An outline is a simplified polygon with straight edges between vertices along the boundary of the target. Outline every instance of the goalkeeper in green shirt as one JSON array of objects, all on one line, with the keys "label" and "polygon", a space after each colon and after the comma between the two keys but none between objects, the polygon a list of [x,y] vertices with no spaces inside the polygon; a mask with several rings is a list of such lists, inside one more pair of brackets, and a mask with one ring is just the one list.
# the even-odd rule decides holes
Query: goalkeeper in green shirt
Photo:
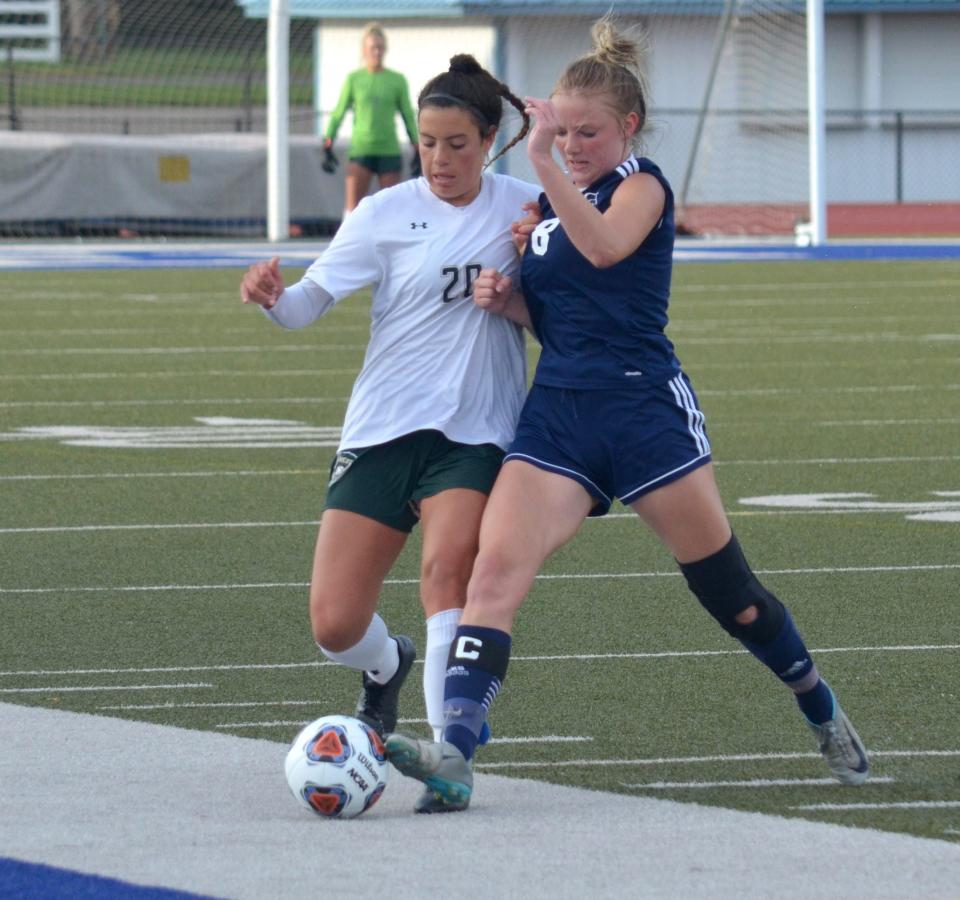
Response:
[{"label": "goalkeeper in green shirt", "polygon": [[363,67],[349,74],[327,125],[324,137],[324,171],[333,172],[339,162],[333,151],[333,141],[347,109],[353,109],[354,122],[345,183],[345,217],[367,193],[374,175],[378,176],[380,188],[392,187],[401,180],[402,158],[394,122],[396,111],[401,114],[410,140],[414,147],[411,169],[414,176],[420,176],[417,129],[406,79],[401,73],[384,68],[383,61],[386,51],[386,37],[380,25],[372,22],[364,30],[362,40]]}]

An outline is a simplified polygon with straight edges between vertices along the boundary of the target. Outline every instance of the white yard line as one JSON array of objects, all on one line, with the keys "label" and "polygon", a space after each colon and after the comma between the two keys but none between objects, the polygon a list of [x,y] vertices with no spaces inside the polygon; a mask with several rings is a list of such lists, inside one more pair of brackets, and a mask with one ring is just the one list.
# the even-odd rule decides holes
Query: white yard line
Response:
[{"label": "white yard line", "polygon": [[258,528],[277,527],[298,527],[309,526],[314,527],[319,524],[319,520],[284,522],[235,522],[156,524],[104,525],[56,526],[21,528],[0,528],[0,534],[37,533],[102,532],[117,531],[214,529]]},{"label": "white yard line", "polygon": [[[821,759],[819,752],[783,752],[779,753],[734,754],[646,758],[590,759],[586,758],[554,761],[522,761],[477,763],[477,768],[483,770],[576,768],[594,766],[611,767],[644,767],[649,766],[719,764],[740,762]],[[880,751],[870,750],[870,757],[912,758],[935,757],[960,757],[960,750],[894,750]]]},{"label": "white yard line", "polygon": [[357,375],[358,367],[351,368],[289,369],[271,369],[263,370],[255,368],[240,370],[227,370],[219,369],[201,370],[151,371],[137,372],[117,371],[74,373],[70,372],[0,374],[0,381],[53,381],[116,380],[129,381],[137,379],[159,380],[180,379],[188,379],[194,381],[201,378],[216,377],[254,377],[258,380],[273,377],[327,376],[332,375]]},{"label": "white yard line", "polygon": [[[103,479],[180,478],[252,477],[269,476],[304,476],[327,475],[327,468],[310,469],[218,470],[203,471],[72,473],[0,475],[0,481],[91,480]],[[866,465],[907,464],[921,462],[951,462],[960,461],[960,454],[951,455],[820,458],[790,459],[785,458],[765,459],[715,460],[713,466],[731,466]],[[605,518],[636,517],[633,513],[609,514],[605,517],[588,519],[588,522],[598,522]]]},{"label": "white yard line", "polygon": [[[40,400],[0,402],[0,408],[19,409],[62,408],[112,408],[191,405],[208,407],[264,404],[279,405],[314,404],[347,402],[348,397],[324,397],[316,395],[309,397],[257,397],[190,399],[179,398],[159,399],[75,400]],[[923,392],[927,397],[935,395],[937,391],[960,391],[960,384],[940,384],[936,385],[902,385],[851,387],[809,388],[780,388],[713,390],[708,389],[697,391],[700,396],[711,397],[770,396],[817,395],[868,394]]]},{"label": "white yard line", "polygon": [[327,475],[329,470],[323,468],[310,469],[236,470],[171,472],[121,472],[72,474],[0,475],[0,481],[92,480],[105,479],[200,478],[235,477],[253,477],[280,476],[289,477]]},{"label": "white yard line", "polygon": [[[793,786],[840,786],[835,778],[792,778],[752,779],[717,781],[672,781],[629,783],[622,783],[622,787],[641,790],[707,789],[720,788],[771,788]],[[895,783],[895,778],[871,775],[869,781],[870,785]]]},{"label": "white yard line", "polygon": [[206,689],[216,687],[211,683],[177,683],[173,684],[106,685],[76,686],[78,685],[56,686],[5,688],[0,689],[0,694],[12,695],[17,694],[46,693],[90,692],[142,691],[157,690],[175,690]]},{"label": "white yard line", "polygon": [[348,397],[313,397],[255,397],[233,398],[189,399],[177,398],[149,400],[136,399],[124,400],[18,401],[0,402],[0,408],[91,408],[173,406],[201,406],[215,408],[219,406],[262,405],[303,405],[347,402]]},{"label": "white yard line", "polygon": [[[0,534],[58,533],[81,532],[102,532],[136,530],[221,529],[317,526],[320,519],[299,521],[152,523],[46,526],[32,526],[0,528]],[[747,518],[766,517],[870,515],[901,515],[914,509],[914,505],[908,504],[906,510],[904,505],[892,505],[888,508],[873,507],[832,509],[814,508],[736,509],[727,511],[727,517]],[[634,512],[610,513],[603,517],[587,519],[587,523],[598,523],[625,519],[636,520],[638,516]],[[326,474],[326,469],[303,473],[308,475]],[[73,476],[82,478],[123,477],[128,476]],[[585,575],[580,577],[609,577]],[[13,479],[0,477],[0,481]],[[617,577],[634,577],[627,574]]]},{"label": "white yard line", "polygon": [[904,801],[902,802],[874,803],[821,803],[789,806],[788,809],[807,811],[847,811],[870,810],[902,810],[925,809],[955,809],[960,808],[960,801]]},{"label": "white yard line", "polygon": [[[102,593],[121,592],[161,592],[264,589],[271,588],[293,588],[302,589],[309,586],[309,582],[258,582],[250,583],[139,585],[113,586],[62,586],[46,588],[0,588],[0,594]],[[757,569],[755,573],[761,575],[862,574],[896,572],[940,572],[960,569],[960,563],[943,563],[939,564],[799,568],[791,569]],[[654,578],[668,578],[679,577],[679,572],[630,572],[543,574],[537,576],[537,581]],[[386,579],[383,584],[393,586],[419,584],[420,578]]]},{"label": "white yard line", "polygon": [[228,346],[170,347],[138,347],[118,348],[114,347],[94,348],[77,347],[69,348],[37,348],[3,349],[4,357],[73,356],[148,356],[165,355],[174,356],[220,354],[253,354],[300,353],[324,351],[334,352],[365,350],[366,344],[348,345],[337,343],[318,344],[272,344]]}]

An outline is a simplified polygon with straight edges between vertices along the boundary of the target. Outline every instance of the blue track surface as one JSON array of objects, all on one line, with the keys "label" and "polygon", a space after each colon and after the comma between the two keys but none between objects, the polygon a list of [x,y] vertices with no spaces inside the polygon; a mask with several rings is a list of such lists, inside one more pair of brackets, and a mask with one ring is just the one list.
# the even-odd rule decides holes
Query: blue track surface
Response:
[{"label": "blue track surface", "polygon": [[[276,254],[284,267],[306,267],[317,257],[326,245],[326,241],[271,244],[265,243],[178,243],[135,244],[84,242],[62,243],[0,243],[0,270],[72,270],[95,269],[192,268],[242,268]],[[715,244],[697,241],[678,241],[674,256],[677,262],[786,261],[819,260],[893,260],[960,259],[960,242],[848,243],[831,243],[818,247],[799,247],[789,244]]]},{"label": "blue track surface", "polygon": [[73,900],[85,898],[100,900],[196,900],[205,896],[162,888],[141,886],[127,882],[49,866],[0,857],[0,896],[6,900]]}]

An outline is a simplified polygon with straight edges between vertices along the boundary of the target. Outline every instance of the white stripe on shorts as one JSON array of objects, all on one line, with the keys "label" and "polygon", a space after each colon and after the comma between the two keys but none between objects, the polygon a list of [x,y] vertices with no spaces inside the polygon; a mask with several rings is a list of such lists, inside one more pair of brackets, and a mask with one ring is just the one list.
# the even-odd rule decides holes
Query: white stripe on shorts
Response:
[{"label": "white stripe on shorts", "polygon": [[608,497],[593,481],[581,472],[572,469],[548,462],[528,454],[514,452],[505,454],[503,463],[514,459],[526,462],[539,468],[567,477],[579,483],[586,489],[586,484],[591,485],[598,495],[608,504],[612,504],[612,498]]},{"label": "white stripe on shorts", "polygon": [[699,461],[710,455],[708,453],[702,453],[696,457],[666,473],[627,492],[623,496],[619,498],[624,505],[629,505],[640,494],[649,490],[660,481],[670,478],[687,469],[696,466]]},{"label": "white stripe on shorts", "polygon": [[679,375],[670,380],[669,385],[679,406],[687,412],[688,428],[696,443],[701,455],[707,455],[710,451],[710,446],[703,426],[705,419],[704,415],[697,407],[691,393],[682,376]]}]

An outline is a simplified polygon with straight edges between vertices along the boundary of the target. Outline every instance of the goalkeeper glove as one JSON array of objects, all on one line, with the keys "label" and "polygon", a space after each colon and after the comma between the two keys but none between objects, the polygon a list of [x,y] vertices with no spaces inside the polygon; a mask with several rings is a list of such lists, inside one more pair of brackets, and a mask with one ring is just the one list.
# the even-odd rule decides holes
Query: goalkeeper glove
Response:
[{"label": "goalkeeper glove", "polygon": [[418,146],[414,144],[413,153],[411,160],[410,171],[411,178],[419,178],[422,174],[422,166]]},{"label": "goalkeeper glove", "polygon": [[334,152],[332,147],[333,143],[331,139],[324,140],[324,159],[321,165],[322,170],[331,175],[336,169],[339,164],[339,161]]}]

